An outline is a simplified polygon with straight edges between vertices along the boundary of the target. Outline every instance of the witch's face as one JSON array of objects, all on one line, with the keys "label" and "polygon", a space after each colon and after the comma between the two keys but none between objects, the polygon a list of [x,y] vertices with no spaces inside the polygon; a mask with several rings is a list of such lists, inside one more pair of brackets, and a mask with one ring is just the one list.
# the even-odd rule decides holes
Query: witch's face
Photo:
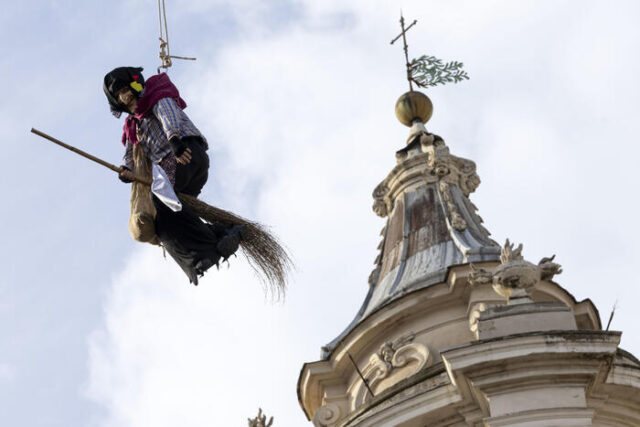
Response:
[{"label": "witch's face", "polygon": [[125,106],[130,113],[134,113],[137,102],[137,98],[129,88],[123,88],[118,91],[117,96],[118,100]]}]

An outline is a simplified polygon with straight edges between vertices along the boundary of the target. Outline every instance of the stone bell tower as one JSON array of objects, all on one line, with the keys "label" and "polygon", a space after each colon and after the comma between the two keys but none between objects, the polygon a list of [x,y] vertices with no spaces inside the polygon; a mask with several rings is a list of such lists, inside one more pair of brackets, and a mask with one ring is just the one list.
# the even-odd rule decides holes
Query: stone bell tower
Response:
[{"label": "stone bell tower", "polygon": [[451,154],[443,139],[427,131],[424,125],[434,111],[428,96],[412,90],[401,96],[396,105],[396,117],[411,129],[405,147],[396,152],[397,164],[373,192],[375,214],[387,219],[365,299],[355,318],[338,337],[322,348],[321,360],[304,364],[297,383],[300,406],[315,426],[527,426],[640,425],[640,361],[619,347],[621,332],[603,331],[597,309],[590,300],[579,301],[552,279],[562,271],[552,256],[533,264],[523,258],[522,247],[507,242],[502,246],[492,240],[469,196],[480,183],[474,162]]}]

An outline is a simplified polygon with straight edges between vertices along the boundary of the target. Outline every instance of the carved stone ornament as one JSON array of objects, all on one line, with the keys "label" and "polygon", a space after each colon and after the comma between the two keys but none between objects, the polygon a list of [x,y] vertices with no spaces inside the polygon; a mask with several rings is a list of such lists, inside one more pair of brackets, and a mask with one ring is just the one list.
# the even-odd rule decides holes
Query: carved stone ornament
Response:
[{"label": "carved stone ornament", "polygon": [[426,151],[427,147],[432,146],[438,147],[441,146],[446,146],[442,138],[436,135],[428,133],[425,130],[419,137],[420,144],[422,148],[422,151]]},{"label": "carved stone ornament", "polygon": [[469,327],[471,331],[475,334],[478,330],[478,324],[480,316],[483,312],[497,304],[493,304],[486,302],[480,302],[474,304],[469,312]]},{"label": "carved stone ornament", "polygon": [[[396,153],[398,164],[380,184],[373,190],[373,209],[376,214],[382,217],[388,216],[393,209],[394,202],[403,192],[405,188],[414,186],[418,183],[428,184],[435,183],[442,180],[458,187],[467,198],[478,186],[481,180],[476,173],[476,166],[473,161],[455,156],[451,154],[443,139],[424,130],[417,130],[416,134],[411,134],[409,145]],[[461,227],[461,217],[455,220],[456,224]]]},{"label": "carved stone ornament", "polygon": [[377,283],[382,269],[380,265],[376,265],[376,266],[371,272],[368,278],[368,283],[371,287]]},{"label": "carved stone ornament", "polygon": [[477,188],[481,182],[479,177],[476,172],[476,166],[474,162],[470,160],[452,156],[453,160],[457,167],[460,172],[459,186],[463,193],[468,197],[470,193],[474,192]]},{"label": "carved stone ornament", "polygon": [[453,200],[449,186],[447,182],[442,181],[440,184],[440,191],[445,202],[449,213],[449,219],[452,227],[458,231],[464,231],[467,227],[467,222],[463,218]]},{"label": "carved stone ornament", "polygon": [[459,187],[466,197],[476,190],[480,183],[480,179],[476,172],[476,166],[473,161],[450,154],[449,148],[445,146],[443,141],[440,139],[439,144],[435,143],[432,145],[422,145],[423,151],[428,154],[427,167],[429,174],[437,176],[439,179],[447,177],[447,181]]},{"label": "carved stone ornament", "polygon": [[555,257],[555,253],[552,257],[544,257],[539,261],[538,265],[541,271],[541,280],[552,280],[554,275],[562,273],[561,265],[553,262]]},{"label": "carved stone ornament", "polygon": [[388,197],[387,199],[388,188],[384,182],[377,186],[373,193],[374,202],[373,209],[376,214],[381,217],[385,217],[389,214],[392,209]]},{"label": "carved stone ornament", "polygon": [[316,427],[328,427],[336,425],[336,423],[341,417],[341,412],[340,408],[337,404],[333,403],[329,403],[316,410],[313,419],[313,425]]},{"label": "carved stone ornament", "polygon": [[431,146],[427,148],[427,153],[429,153],[428,162],[428,169],[431,174],[440,177],[440,178],[450,173],[450,166],[453,160],[450,155],[448,147],[444,146]]},{"label": "carved stone ornament", "polygon": [[263,414],[261,408],[259,408],[258,416],[252,419],[250,417],[248,420],[248,427],[271,427],[273,423],[273,417],[270,417],[269,421],[267,423],[266,419],[266,415]]},{"label": "carved stone ornament", "polygon": [[[426,346],[420,343],[413,343],[415,334],[410,332],[393,341],[389,341],[382,344],[377,352],[370,357],[369,362],[362,370],[362,374],[371,389],[376,393],[386,389],[420,371],[432,361],[432,355]],[[352,403],[352,410],[369,401],[372,397],[363,381],[358,378]]]},{"label": "carved stone ornament", "polygon": [[478,285],[492,283],[494,291],[508,300],[515,293],[520,294],[524,293],[524,296],[530,295],[534,288],[538,285],[541,280],[551,280],[555,274],[560,274],[562,270],[560,265],[552,262],[556,255],[549,258],[543,258],[537,266],[523,259],[522,252],[522,243],[514,250],[514,245],[507,239],[501,251],[501,264],[492,273],[486,270],[475,266],[471,264],[472,272],[470,276],[470,281],[472,285]]}]

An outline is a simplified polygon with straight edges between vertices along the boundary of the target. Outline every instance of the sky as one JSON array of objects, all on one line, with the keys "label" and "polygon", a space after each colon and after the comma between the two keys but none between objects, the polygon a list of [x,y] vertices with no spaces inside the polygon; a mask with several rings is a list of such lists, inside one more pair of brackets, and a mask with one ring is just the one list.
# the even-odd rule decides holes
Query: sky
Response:
[{"label": "sky", "polygon": [[172,54],[198,57],[194,62],[176,61],[169,73],[189,105],[186,111],[210,142],[211,174],[201,199],[268,225],[289,249],[296,263],[286,300],[273,303],[241,256],[205,276],[198,287],[191,286],[179,268],[158,249],[134,242],[128,234],[129,187],[119,182],[115,174],[29,133],[32,126],[117,165],[121,159],[121,122],[111,116],[101,87],[104,74],[118,65],[143,66],[148,78],[158,68],[158,18],[156,1],[65,2],[25,0],[4,5],[0,21],[0,79],[5,83],[0,108],[0,139],[5,160],[0,171],[4,192],[0,213],[4,243],[0,248],[0,421],[10,426],[241,426],[261,408],[281,427],[309,425],[297,403],[296,382],[303,363],[318,360],[321,346],[335,338],[355,315],[366,294],[383,220],[373,213],[371,192],[395,165],[395,151],[403,147],[409,131],[393,115],[395,100],[407,90],[402,47],[388,44],[398,33],[400,8],[408,21],[419,20],[408,36],[410,56],[430,55],[463,62],[471,80],[427,90],[435,109],[426,129],[443,137],[453,154],[474,160],[483,183],[471,197],[496,241],[523,243],[525,258],[534,262],[553,253],[565,271],[554,279],[579,300],[591,298],[605,323],[616,300],[619,304],[610,329],[623,331],[621,347],[640,356],[640,332],[637,327],[639,236],[637,223],[638,115],[640,60],[640,4],[633,1],[443,1],[301,0],[279,1],[166,0]]}]

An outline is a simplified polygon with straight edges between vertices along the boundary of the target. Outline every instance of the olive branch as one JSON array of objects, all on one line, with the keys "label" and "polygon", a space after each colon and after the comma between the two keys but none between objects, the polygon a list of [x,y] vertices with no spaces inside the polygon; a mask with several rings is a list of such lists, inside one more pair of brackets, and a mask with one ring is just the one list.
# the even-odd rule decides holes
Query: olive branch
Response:
[{"label": "olive branch", "polygon": [[424,55],[418,58],[414,58],[409,65],[409,72],[410,80],[420,87],[426,88],[426,87],[449,83],[457,83],[463,80],[468,80],[469,78],[466,71],[462,70],[463,63],[455,61],[445,63],[441,60],[433,56]]}]

